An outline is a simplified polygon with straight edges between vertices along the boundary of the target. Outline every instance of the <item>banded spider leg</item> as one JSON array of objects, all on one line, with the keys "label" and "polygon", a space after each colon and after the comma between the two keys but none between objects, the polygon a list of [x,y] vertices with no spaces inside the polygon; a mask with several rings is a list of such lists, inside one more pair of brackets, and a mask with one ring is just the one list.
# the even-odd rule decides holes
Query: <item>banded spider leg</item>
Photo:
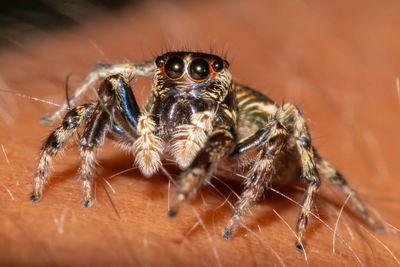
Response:
[{"label": "banded spider leg", "polygon": [[44,186],[49,182],[49,169],[51,166],[52,160],[64,147],[69,138],[73,136],[81,125],[84,127],[82,136],[79,142],[81,161],[78,173],[82,182],[83,198],[83,203],[85,207],[90,207],[93,203],[95,197],[93,188],[94,184],[94,179],[96,174],[95,161],[96,154],[102,145],[107,134],[112,136],[116,139],[123,137],[126,143],[130,140],[133,142],[137,136],[136,128],[138,119],[140,115],[140,111],[130,87],[129,82],[123,75],[118,74],[106,78],[101,85],[98,94],[98,101],[88,104],[77,106],[72,109],[68,112],[59,126],[50,135],[44,143],[41,149],[36,172],[33,191],[30,198],[32,202],[36,202],[40,200],[42,196]]}]

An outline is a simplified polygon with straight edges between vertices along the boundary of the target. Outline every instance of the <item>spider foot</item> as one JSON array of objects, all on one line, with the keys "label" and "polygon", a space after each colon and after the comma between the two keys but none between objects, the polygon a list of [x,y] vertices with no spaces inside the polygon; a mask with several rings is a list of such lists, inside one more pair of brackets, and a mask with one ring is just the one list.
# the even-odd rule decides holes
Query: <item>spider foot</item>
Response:
[{"label": "spider foot", "polygon": [[224,228],[226,229],[223,229],[222,233],[222,237],[227,240],[230,239],[233,233],[230,229]]},{"label": "spider foot", "polygon": [[34,202],[38,202],[41,199],[42,195],[42,193],[44,185],[43,183],[43,179],[39,178],[40,177],[35,177],[34,182],[33,190],[30,196],[30,201],[36,203]]},{"label": "spider foot", "polygon": [[222,237],[227,240],[231,238],[234,232],[235,232],[239,225],[241,221],[241,219],[239,215],[233,215],[231,219],[229,221],[227,225],[223,230],[222,233]]},{"label": "spider foot", "polygon": [[303,253],[304,252],[304,248],[302,244],[301,243],[297,241],[296,243],[295,241],[295,247],[297,251]]},{"label": "spider foot", "polygon": [[363,203],[357,197],[356,199],[358,202],[358,204],[355,209],[357,209],[358,216],[364,221],[365,221],[372,230],[377,233],[383,233],[387,230],[382,222],[377,218],[367,211],[367,210]]},{"label": "spider foot", "polygon": [[178,193],[175,198],[167,214],[169,218],[174,218],[176,217],[179,210],[181,206],[185,200],[186,198],[184,194],[182,193]]},{"label": "spider foot", "polygon": [[167,216],[172,219],[173,218],[175,218],[177,214],[177,212],[173,210],[169,210],[167,213]]},{"label": "spider foot", "polygon": [[384,233],[388,230],[382,225],[378,227],[373,230],[377,233]]},{"label": "spider foot", "polygon": [[93,199],[87,199],[83,201],[83,204],[85,208],[89,208],[93,205],[94,201]]},{"label": "spider foot", "polygon": [[89,208],[93,205],[95,199],[93,195],[93,184],[89,180],[85,180],[82,185],[83,189],[83,203],[84,207]]},{"label": "spider foot", "polygon": [[41,195],[39,194],[40,195],[32,193],[30,196],[30,201],[34,203],[38,202],[41,198]]},{"label": "spider foot", "polygon": [[378,220],[371,217],[370,216],[367,220],[368,223],[371,228],[372,229],[377,233],[384,233],[386,232],[386,228],[384,226],[381,221]]},{"label": "spider foot", "polygon": [[204,171],[201,169],[189,169],[182,175],[181,182],[178,186],[177,192],[173,200],[169,210],[167,214],[169,218],[174,218],[177,214],[183,203],[195,196],[198,187],[201,183],[199,181],[204,174]]}]

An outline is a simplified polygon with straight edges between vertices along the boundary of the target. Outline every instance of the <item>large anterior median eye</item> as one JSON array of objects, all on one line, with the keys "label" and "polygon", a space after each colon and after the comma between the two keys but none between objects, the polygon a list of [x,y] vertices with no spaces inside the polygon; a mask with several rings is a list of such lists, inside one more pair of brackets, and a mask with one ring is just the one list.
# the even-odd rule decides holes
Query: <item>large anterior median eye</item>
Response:
[{"label": "large anterior median eye", "polygon": [[189,68],[189,74],[192,79],[197,80],[203,80],[207,78],[210,72],[209,65],[205,60],[201,59],[196,59],[192,61]]},{"label": "large anterior median eye", "polygon": [[168,77],[173,78],[171,79],[176,79],[182,76],[182,75],[184,71],[184,63],[182,59],[177,57],[176,57],[168,60],[165,66],[165,71]]}]

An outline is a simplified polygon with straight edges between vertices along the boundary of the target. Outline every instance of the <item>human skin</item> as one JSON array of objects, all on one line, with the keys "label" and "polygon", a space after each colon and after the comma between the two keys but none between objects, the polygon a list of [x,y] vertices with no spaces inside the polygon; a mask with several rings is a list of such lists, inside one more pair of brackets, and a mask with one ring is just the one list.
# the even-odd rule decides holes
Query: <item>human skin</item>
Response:
[{"label": "human skin", "polygon": [[[295,236],[288,227],[294,229],[299,206],[277,193],[269,191],[246,218],[248,229],[241,229],[228,241],[221,238],[221,232],[232,213],[225,198],[234,203],[235,198],[230,189],[215,179],[211,182],[216,188],[205,186],[193,201],[186,204],[175,219],[167,218],[169,179],[161,173],[147,179],[136,169],[108,178],[132,167],[134,159],[108,142],[98,155],[98,174],[110,183],[114,191],[105,185],[120,216],[116,214],[101,184],[97,182],[96,201],[92,208],[84,208],[81,202],[81,187],[76,175],[79,161],[76,141],[70,142],[67,150],[56,158],[50,182],[40,202],[33,204],[29,199],[35,166],[41,144],[55,126],[45,126],[38,124],[42,114],[56,110],[53,106],[5,93],[0,94],[0,169],[0,262],[4,264],[25,265],[189,265],[288,265],[311,265],[340,266],[361,263],[365,265],[386,266],[400,263],[391,254],[400,258],[399,229],[400,225],[399,166],[400,148],[398,115],[400,110],[396,81],[400,67],[400,38],[396,28],[400,21],[397,2],[386,1],[384,5],[371,2],[360,1],[323,3],[283,1],[270,3],[259,1],[246,3],[236,2],[162,4],[153,2],[130,7],[113,16],[105,15],[80,26],[67,29],[22,43],[20,48],[0,51],[0,88],[19,92],[60,104],[65,98],[64,84],[66,76],[73,71],[70,87],[76,86],[96,62],[142,61],[152,59],[163,50],[186,48],[208,51],[211,42],[215,52],[222,55],[227,50],[234,80],[258,89],[279,103],[283,100],[297,104],[307,120],[318,151],[339,169],[371,210],[386,223],[387,233],[375,234],[345,207],[338,222],[334,254],[332,247],[334,233],[312,216],[307,233],[306,256],[294,249]],[[315,212],[333,230],[346,197],[324,178]],[[151,80],[142,79],[134,86],[133,90],[142,105],[151,89]],[[303,191],[296,185],[275,189],[299,203],[303,200]],[[223,179],[238,194],[242,188],[239,183]],[[169,165],[168,169],[175,178],[180,172]]]}]

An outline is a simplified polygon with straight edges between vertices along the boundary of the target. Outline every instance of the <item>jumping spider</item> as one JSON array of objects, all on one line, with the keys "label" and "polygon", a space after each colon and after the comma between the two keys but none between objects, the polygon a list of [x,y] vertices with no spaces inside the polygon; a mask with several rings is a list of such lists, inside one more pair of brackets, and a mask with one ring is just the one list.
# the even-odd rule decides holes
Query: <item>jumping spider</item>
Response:
[{"label": "jumping spider", "polygon": [[[71,97],[58,111],[43,118],[41,123],[50,124],[65,114],[60,125],[50,135],[42,146],[34,180],[34,188],[30,199],[34,202],[41,200],[44,185],[48,182],[51,160],[61,150],[68,139],[83,125],[83,131],[80,136],[80,167],[78,172],[82,182],[84,207],[90,207],[94,200],[95,156],[107,136],[117,142],[120,147],[135,155],[135,163],[143,174],[148,177],[157,172],[161,167],[163,156],[173,160],[182,171],[177,186],[177,191],[168,213],[169,217],[175,217],[182,204],[194,196],[199,188],[210,180],[212,175],[225,168],[242,175],[245,188],[233,210],[233,214],[222,233],[224,239],[229,239],[240,224],[248,210],[271,184],[301,182],[308,186],[298,219],[296,229],[298,237],[295,245],[297,249],[302,250],[308,219],[320,186],[320,175],[324,176],[332,183],[340,187],[349,199],[350,207],[375,230],[383,230],[382,224],[368,213],[364,205],[339,172],[329,163],[320,157],[311,143],[311,137],[305,121],[297,107],[289,103],[277,105],[269,98],[246,86],[233,82],[228,62],[215,55],[195,52],[168,52],[156,58],[154,62],[118,64],[98,64]],[[153,92],[143,110],[139,108],[129,82],[132,75],[154,77]],[[103,80],[97,92],[97,101],[79,106],[79,101],[98,80]]]}]

